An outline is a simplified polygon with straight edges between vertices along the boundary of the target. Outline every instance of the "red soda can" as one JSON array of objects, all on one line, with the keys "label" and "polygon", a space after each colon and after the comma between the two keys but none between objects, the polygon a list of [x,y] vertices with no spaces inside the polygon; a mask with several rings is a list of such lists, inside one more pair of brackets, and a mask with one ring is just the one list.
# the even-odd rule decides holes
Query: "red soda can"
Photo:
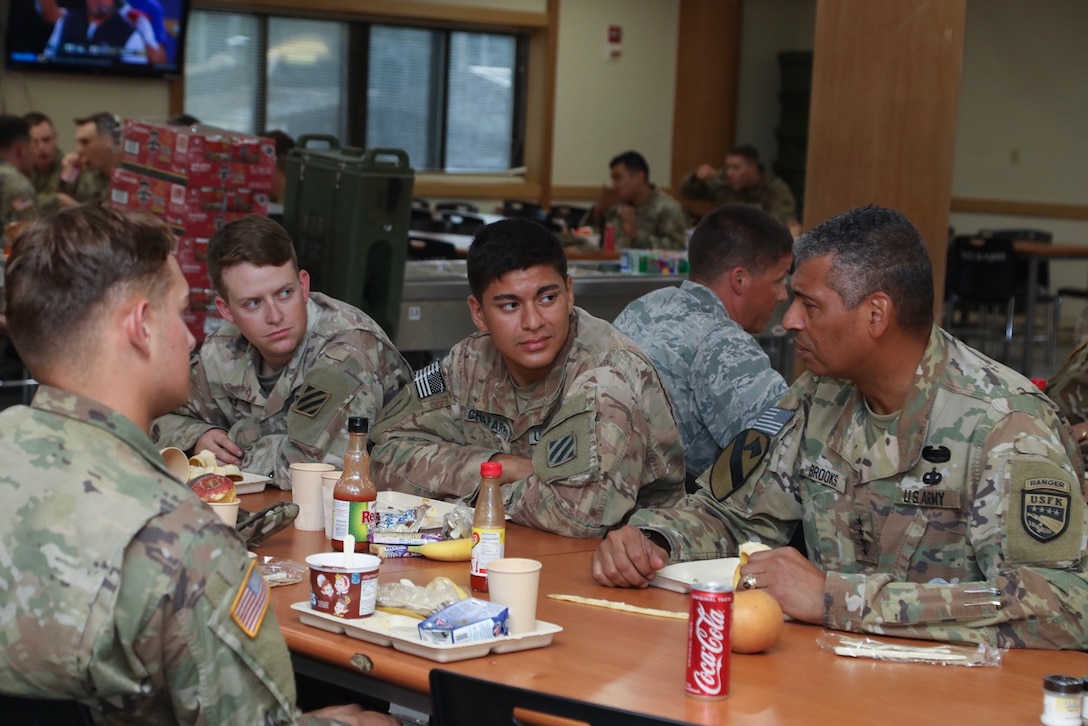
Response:
[{"label": "red soda can", "polygon": [[733,591],[729,585],[714,583],[694,583],[691,588],[685,691],[688,696],[703,700],[723,700],[729,695],[732,608],[733,604]]},{"label": "red soda can", "polygon": [[615,227],[613,223],[609,223],[604,226],[602,249],[604,251],[611,252],[615,251]]}]

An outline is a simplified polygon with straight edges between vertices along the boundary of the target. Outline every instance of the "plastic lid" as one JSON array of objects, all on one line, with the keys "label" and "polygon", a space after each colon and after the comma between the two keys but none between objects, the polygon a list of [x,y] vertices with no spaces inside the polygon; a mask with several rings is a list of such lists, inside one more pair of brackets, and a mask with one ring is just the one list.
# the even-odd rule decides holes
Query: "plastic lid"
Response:
[{"label": "plastic lid", "polygon": [[365,417],[354,416],[348,418],[348,433],[367,433],[369,428],[369,420]]},{"label": "plastic lid", "polygon": [[1065,694],[1080,694],[1082,687],[1080,679],[1074,677],[1062,675],[1048,675],[1044,677],[1044,688],[1048,691]]},{"label": "plastic lid", "polygon": [[492,462],[488,461],[481,464],[480,472],[482,477],[497,478],[502,475],[502,464],[499,462]]}]

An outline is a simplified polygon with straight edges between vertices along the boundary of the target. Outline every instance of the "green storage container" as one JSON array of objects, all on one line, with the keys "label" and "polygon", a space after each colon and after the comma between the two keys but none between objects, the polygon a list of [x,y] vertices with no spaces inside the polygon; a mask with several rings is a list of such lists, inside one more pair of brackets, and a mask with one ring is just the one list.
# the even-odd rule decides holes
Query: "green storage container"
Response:
[{"label": "green storage container", "polygon": [[363,149],[341,146],[335,137],[321,135],[303,136],[288,155],[283,224],[295,244],[301,268],[311,273],[311,288],[360,308],[377,321],[392,339],[396,339],[408,246],[408,234],[414,177],[406,152],[399,149]]}]

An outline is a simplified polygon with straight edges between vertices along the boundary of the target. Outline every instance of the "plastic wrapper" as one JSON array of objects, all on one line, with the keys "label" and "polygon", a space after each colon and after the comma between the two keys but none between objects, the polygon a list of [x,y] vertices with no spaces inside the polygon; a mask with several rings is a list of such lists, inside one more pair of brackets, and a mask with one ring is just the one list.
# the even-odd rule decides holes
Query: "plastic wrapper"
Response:
[{"label": "plastic wrapper", "polygon": [[471,537],[474,511],[472,508],[459,503],[453,510],[445,514],[443,518],[443,539],[462,539]]},{"label": "plastic wrapper", "polygon": [[257,565],[262,574],[271,587],[294,584],[302,580],[307,570],[306,566],[290,560],[266,556],[257,556]]},{"label": "plastic wrapper", "polygon": [[469,596],[449,578],[440,576],[435,578],[425,586],[420,586],[407,579],[379,585],[376,600],[377,608],[384,611],[407,615],[423,619]]},{"label": "plastic wrapper", "polygon": [[817,637],[818,646],[841,656],[901,662],[920,663],[945,666],[990,667],[1000,667],[1004,650],[988,644],[963,644],[909,645],[838,633],[825,632]]},{"label": "plastic wrapper", "polygon": [[416,507],[401,511],[380,511],[376,513],[373,528],[385,532],[400,532],[411,533],[418,532],[430,507],[429,503],[424,502]]}]

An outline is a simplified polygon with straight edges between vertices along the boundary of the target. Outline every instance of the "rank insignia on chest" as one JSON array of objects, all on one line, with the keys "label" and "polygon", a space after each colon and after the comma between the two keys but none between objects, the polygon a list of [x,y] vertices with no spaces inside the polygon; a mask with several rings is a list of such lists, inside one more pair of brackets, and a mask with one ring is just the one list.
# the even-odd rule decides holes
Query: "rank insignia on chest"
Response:
[{"label": "rank insignia on chest", "polygon": [[1071,498],[1069,493],[1039,487],[1033,488],[1029,482],[1022,494],[1022,522],[1028,535],[1041,542],[1047,542],[1060,536],[1068,528]]},{"label": "rank insignia on chest", "polygon": [[297,398],[293,408],[295,412],[306,417],[313,418],[324,406],[331,396],[330,392],[317,387],[311,383],[307,383],[302,390]]},{"label": "rank insignia on chest", "polygon": [[231,608],[231,616],[235,623],[251,638],[256,637],[270,602],[270,588],[256,565],[255,561],[251,560],[242,584],[237,593]]},{"label": "rank insignia on chest", "polygon": [[577,452],[576,439],[573,434],[567,434],[559,438],[547,442],[547,465],[552,468],[557,467],[573,459]]}]

